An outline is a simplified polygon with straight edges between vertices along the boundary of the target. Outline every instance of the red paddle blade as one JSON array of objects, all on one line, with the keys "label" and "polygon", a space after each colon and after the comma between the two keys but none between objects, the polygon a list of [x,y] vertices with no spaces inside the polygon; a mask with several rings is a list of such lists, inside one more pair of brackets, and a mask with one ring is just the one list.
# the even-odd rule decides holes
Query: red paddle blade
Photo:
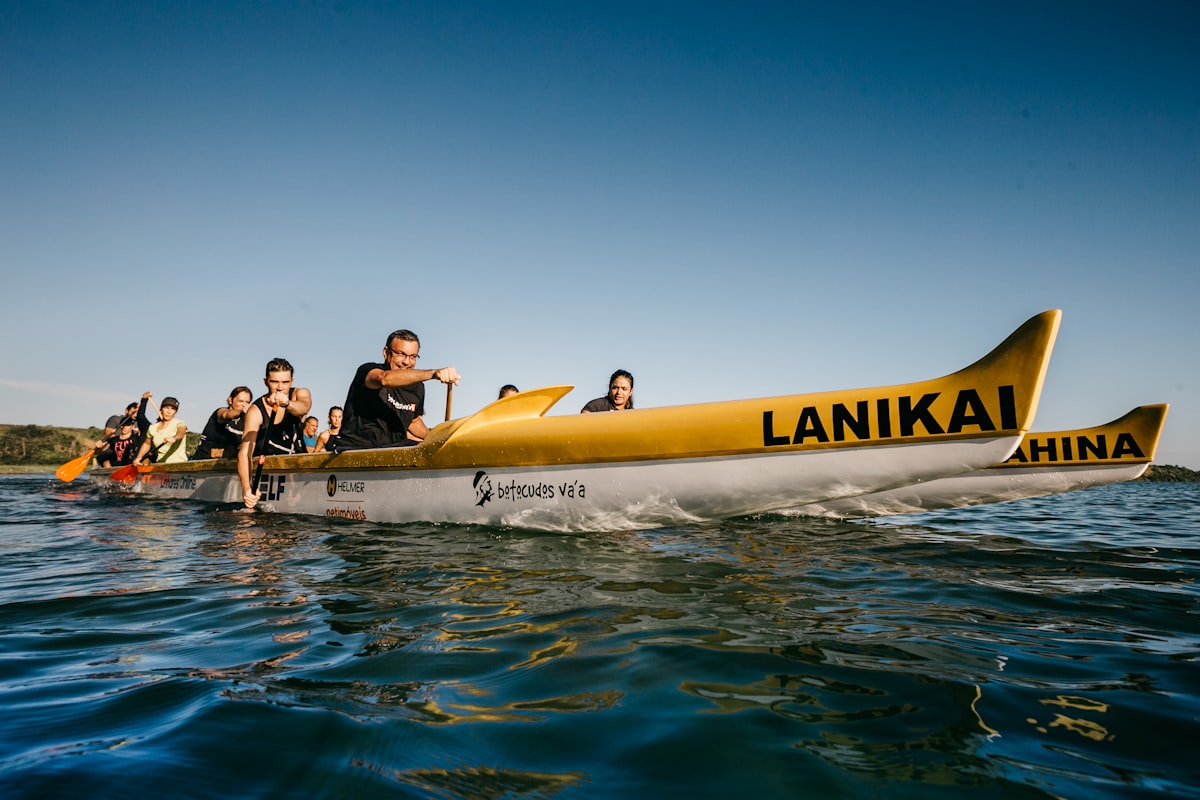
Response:
[{"label": "red paddle blade", "polygon": [[81,456],[65,463],[58,468],[55,473],[58,478],[64,482],[71,482],[76,478],[85,470],[95,451],[93,449]]},{"label": "red paddle blade", "polygon": [[118,468],[111,473],[110,478],[114,481],[126,483],[131,483],[136,481],[139,475],[139,471],[137,466],[131,464],[126,466]]}]

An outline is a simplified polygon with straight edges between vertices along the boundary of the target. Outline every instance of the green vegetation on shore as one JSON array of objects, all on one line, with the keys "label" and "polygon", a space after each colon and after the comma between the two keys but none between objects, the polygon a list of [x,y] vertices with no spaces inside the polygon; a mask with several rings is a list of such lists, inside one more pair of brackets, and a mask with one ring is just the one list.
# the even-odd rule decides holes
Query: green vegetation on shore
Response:
[{"label": "green vegetation on shore", "polygon": [[[12,425],[0,424],[0,473],[51,471],[62,464],[87,452],[104,434],[103,429],[95,427],[83,428],[66,428],[31,425]],[[194,451],[199,439],[198,433],[189,431],[187,446],[189,453]]]},{"label": "green vegetation on shore", "polygon": [[1200,472],[1180,466],[1152,464],[1144,475],[1136,480],[1147,482],[1169,482],[1192,483],[1200,482]]},{"label": "green vegetation on shore", "polygon": [[57,466],[86,452],[95,442],[103,437],[103,430],[99,428],[64,428],[29,425],[0,425],[0,464],[15,467]]}]

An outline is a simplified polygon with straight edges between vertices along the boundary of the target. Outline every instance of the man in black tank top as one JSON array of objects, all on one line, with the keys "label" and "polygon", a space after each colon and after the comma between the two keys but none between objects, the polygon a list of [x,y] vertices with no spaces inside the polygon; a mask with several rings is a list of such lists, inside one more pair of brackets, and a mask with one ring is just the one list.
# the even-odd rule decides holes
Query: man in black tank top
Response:
[{"label": "man in black tank top", "polygon": [[390,333],[383,350],[383,363],[368,362],[359,367],[349,388],[343,410],[343,420],[340,435],[326,447],[339,452],[358,449],[412,446],[424,440],[429,431],[422,418],[424,411],[424,381],[435,380],[448,384],[459,384],[460,377],[455,368],[449,366],[431,370],[416,368],[420,345],[419,337],[410,330],[401,329]]},{"label": "man in black tank top", "polygon": [[[245,413],[242,440],[238,450],[238,474],[242,485],[244,507],[252,510],[259,500],[259,488],[251,485],[253,469],[251,463],[256,456],[303,452],[303,421],[311,406],[311,396],[308,389],[292,387],[294,367],[285,359],[276,358],[267,363],[264,383],[269,391],[253,403]],[[265,436],[259,436],[260,428],[268,428]]]}]

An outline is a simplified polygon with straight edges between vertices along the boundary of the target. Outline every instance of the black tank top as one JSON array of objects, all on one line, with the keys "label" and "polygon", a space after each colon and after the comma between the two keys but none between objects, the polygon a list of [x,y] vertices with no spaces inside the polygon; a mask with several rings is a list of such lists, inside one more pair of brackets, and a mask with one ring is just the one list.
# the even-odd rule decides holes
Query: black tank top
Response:
[{"label": "black tank top", "polygon": [[[255,401],[262,415],[263,423],[259,430],[253,455],[281,455],[306,452],[303,442],[303,420],[285,411],[282,421],[274,422],[272,413],[266,402],[266,395]],[[268,427],[267,436],[262,434]]]},{"label": "black tank top", "polygon": [[223,452],[222,458],[235,458],[241,442],[244,424],[244,414],[228,420],[219,417],[220,408],[212,413],[202,433],[195,453],[191,456],[190,460],[208,459],[213,458],[212,452],[213,448],[221,448]]}]

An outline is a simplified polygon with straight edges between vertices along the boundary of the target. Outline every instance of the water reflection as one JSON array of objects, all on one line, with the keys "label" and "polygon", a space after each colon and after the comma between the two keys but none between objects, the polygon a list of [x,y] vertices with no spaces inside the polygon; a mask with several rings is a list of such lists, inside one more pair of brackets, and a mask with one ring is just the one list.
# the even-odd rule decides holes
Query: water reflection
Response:
[{"label": "water reflection", "polygon": [[584,779],[583,773],[571,772],[556,774],[506,769],[484,766],[464,766],[448,769],[417,769],[404,771],[387,768],[381,765],[358,762],[354,766],[368,769],[390,779],[399,784],[427,792],[437,797],[477,798],[481,800],[520,797],[553,797],[581,783]]},{"label": "water reflection", "polygon": [[[1117,534],[1071,506],[1016,515],[930,517],[879,524],[769,517],[656,530],[578,537],[456,526],[393,526],[191,509],[127,498],[96,498],[85,510],[50,494],[56,536],[8,523],[0,611],[7,708],[34,743],[20,753],[0,748],[0,774],[35,763],[68,775],[75,764],[126,776],[107,753],[158,763],[245,761],[252,781],[270,759],[286,759],[317,774],[314,794],[358,796],[349,785],[442,797],[668,795],[686,786],[689,796],[924,795],[929,788],[980,786],[999,794],[1078,796],[1089,781],[1136,788],[1162,780],[1164,762],[1182,764],[1195,728],[1194,669],[1200,626],[1195,615],[1196,541],[1175,535]],[[1170,525],[1193,524],[1194,508],[1165,512]],[[242,756],[256,745],[267,761]]]}]

